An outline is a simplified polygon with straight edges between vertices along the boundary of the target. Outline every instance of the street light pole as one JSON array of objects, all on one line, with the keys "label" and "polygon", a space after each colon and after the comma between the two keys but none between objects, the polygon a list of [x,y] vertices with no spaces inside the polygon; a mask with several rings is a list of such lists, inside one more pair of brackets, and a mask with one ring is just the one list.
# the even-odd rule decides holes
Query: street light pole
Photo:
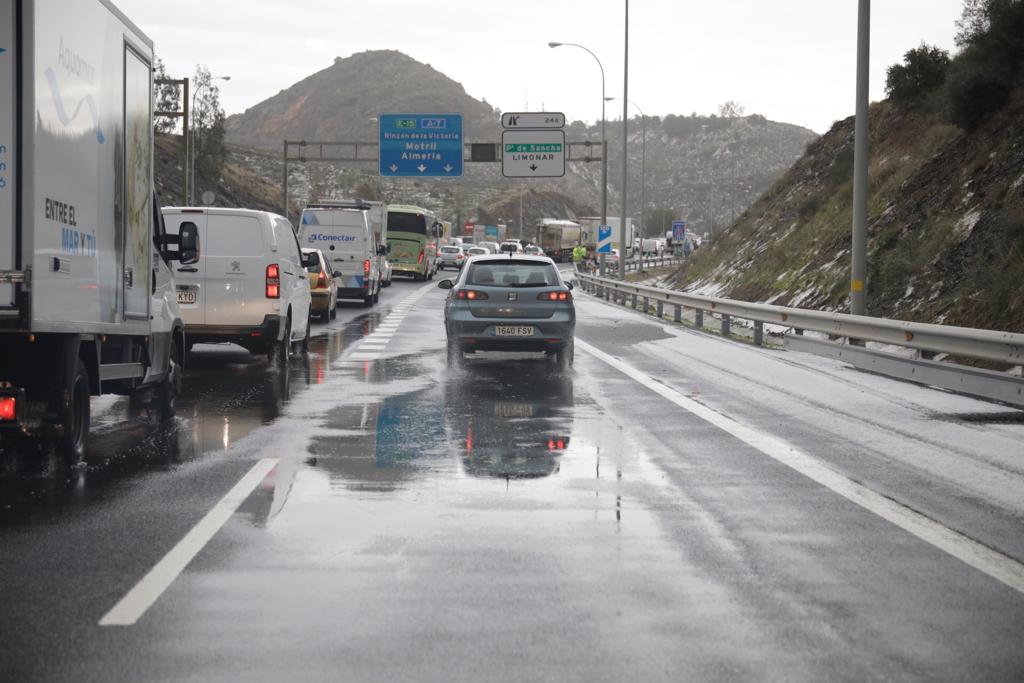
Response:
[{"label": "street light pole", "polygon": [[859,0],[858,22],[855,139],[853,217],[851,277],[851,314],[856,315],[866,315],[867,231],[869,132],[869,94],[870,0]]},{"label": "street light pole", "polygon": [[624,61],[623,100],[623,148],[622,171],[622,218],[620,228],[620,243],[621,247],[619,277],[625,281],[625,263],[628,252],[626,243],[628,234],[627,227],[627,176],[628,158],[627,154],[628,148],[628,67],[629,17],[629,1],[625,0],[625,14]]},{"label": "street light pole", "polygon": [[[579,48],[584,50],[594,58],[600,68],[602,89],[601,106],[602,174],[601,185],[601,225],[607,225],[607,163],[608,159],[607,148],[605,102],[606,104],[605,75],[603,64],[593,51],[579,44],[570,43],[548,42],[549,48],[556,48],[562,46],[570,46]],[[606,272],[606,259],[605,254],[599,253],[599,275],[603,277]]]},{"label": "street light pole", "polygon": [[[646,150],[646,115],[634,101],[627,100],[629,104],[635,107],[640,114],[642,119],[642,147],[641,170],[641,191],[640,214],[639,234],[641,250],[639,268],[639,272],[643,273],[643,243],[645,232],[645,226],[644,219],[646,208],[646,172],[645,168]],[[608,97],[606,100],[611,101],[619,98]]]}]

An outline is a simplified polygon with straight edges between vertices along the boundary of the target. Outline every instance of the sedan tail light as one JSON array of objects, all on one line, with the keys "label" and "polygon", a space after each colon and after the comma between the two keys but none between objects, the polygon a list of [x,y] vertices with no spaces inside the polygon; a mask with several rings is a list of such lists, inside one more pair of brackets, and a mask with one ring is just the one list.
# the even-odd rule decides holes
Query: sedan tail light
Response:
[{"label": "sedan tail light", "polygon": [[567,291],[552,291],[550,292],[543,292],[536,297],[540,301],[572,301],[572,295]]},{"label": "sedan tail light", "polygon": [[321,270],[318,276],[316,284],[317,288],[324,289],[329,288],[329,281],[326,271]]},{"label": "sedan tail light", "polygon": [[469,300],[488,300],[489,298],[488,294],[484,292],[475,290],[456,290],[454,294],[456,299]]},{"label": "sedan tail light", "polygon": [[266,268],[266,279],[265,290],[266,298],[277,299],[280,297],[280,270],[278,264],[269,264]]}]

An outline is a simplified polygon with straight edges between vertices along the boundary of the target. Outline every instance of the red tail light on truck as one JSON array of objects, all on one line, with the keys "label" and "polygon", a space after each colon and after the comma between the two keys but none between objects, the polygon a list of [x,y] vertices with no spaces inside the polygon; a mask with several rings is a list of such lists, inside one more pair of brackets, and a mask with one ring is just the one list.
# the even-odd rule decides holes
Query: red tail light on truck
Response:
[{"label": "red tail light on truck", "polygon": [[266,279],[265,290],[266,298],[272,299],[276,299],[280,298],[280,270],[278,264],[269,264],[266,268]]}]

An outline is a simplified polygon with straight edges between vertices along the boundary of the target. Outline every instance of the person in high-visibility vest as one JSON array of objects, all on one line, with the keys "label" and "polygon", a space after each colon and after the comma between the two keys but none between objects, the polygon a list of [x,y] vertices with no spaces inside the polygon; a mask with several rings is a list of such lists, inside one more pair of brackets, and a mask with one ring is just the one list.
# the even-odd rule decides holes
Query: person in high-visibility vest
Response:
[{"label": "person in high-visibility vest", "polygon": [[573,261],[576,265],[582,262],[586,255],[586,249],[581,245],[577,245],[573,250],[572,255]]}]

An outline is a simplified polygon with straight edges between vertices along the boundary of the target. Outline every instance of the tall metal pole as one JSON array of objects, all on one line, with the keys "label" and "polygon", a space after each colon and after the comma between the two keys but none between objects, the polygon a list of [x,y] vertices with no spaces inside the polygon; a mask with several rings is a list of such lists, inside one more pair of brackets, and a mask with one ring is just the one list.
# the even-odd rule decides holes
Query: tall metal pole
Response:
[{"label": "tall metal pole", "polygon": [[627,154],[628,148],[628,47],[629,29],[628,25],[629,11],[629,1],[625,0],[625,30],[624,53],[623,108],[623,148],[622,171],[622,198],[621,202],[622,214],[620,229],[620,244],[621,250],[619,260],[620,264],[619,277],[624,280],[628,250],[627,239],[628,235],[627,226],[627,174],[628,158]]},{"label": "tall metal pole", "polygon": [[869,103],[868,99],[870,34],[870,0],[859,0],[857,55],[856,110],[854,176],[853,219],[851,279],[851,313],[855,315],[866,315],[867,238],[868,174],[869,146]]},{"label": "tall metal pole", "polygon": [[288,156],[289,143],[286,139],[283,143],[283,210],[282,215],[286,218],[288,218],[289,210],[289,191],[288,187],[289,181]]},{"label": "tall metal pole", "polygon": [[[636,108],[642,119],[642,147],[641,170],[641,187],[640,220],[638,234],[640,240],[641,252],[640,257],[639,272],[643,273],[643,240],[646,232],[644,222],[643,222],[646,209],[646,172],[645,168],[646,150],[646,116],[642,109],[633,101],[627,100],[629,104]],[[620,98],[607,97],[605,101],[612,101]]]}]

